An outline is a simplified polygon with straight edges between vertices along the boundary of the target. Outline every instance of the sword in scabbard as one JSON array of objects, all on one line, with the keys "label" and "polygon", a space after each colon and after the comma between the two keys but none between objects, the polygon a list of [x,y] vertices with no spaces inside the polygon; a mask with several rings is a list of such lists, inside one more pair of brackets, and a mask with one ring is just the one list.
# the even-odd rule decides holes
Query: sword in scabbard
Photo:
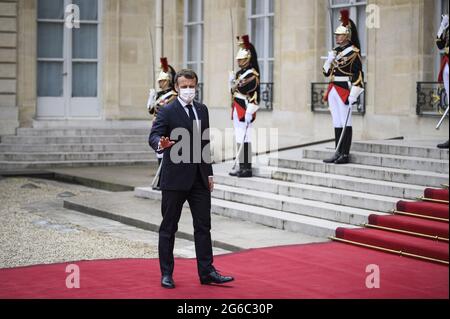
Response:
[{"label": "sword in scabbard", "polygon": [[350,115],[352,111],[352,105],[349,105],[349,109],[347,114],[346,121],[341,134],[340,137],[340,138],[335,151],[336,151],[337,154],[343,141],[343,139],[345,135],[345,133],[349,119]]},{"label": "sword in scabbard", "polygon": [[448,114],[449,114],[449,109],[450,105],[449,108],[448,106],[444,114],[436,127],[436,130],[439,130]]},{"label": "sword in scabbard", "polygon": [[240,155],[242,152],[247,135],[248,131],[248,129],[250,124],[249,122],[246,126],[246,127],[242,143],[241,143],[235,159],[234,165],[233,165],[232,169],[233,171],[236,167],[239,161],[240,157]]},{"label": "sword in scabbard", "polygon": [[163,161],[164,160],[162,160],[159,166],[155,176],[153,180],[151,185],[153,189],[157,187],[158,182],[160,175],[162,167]]}]

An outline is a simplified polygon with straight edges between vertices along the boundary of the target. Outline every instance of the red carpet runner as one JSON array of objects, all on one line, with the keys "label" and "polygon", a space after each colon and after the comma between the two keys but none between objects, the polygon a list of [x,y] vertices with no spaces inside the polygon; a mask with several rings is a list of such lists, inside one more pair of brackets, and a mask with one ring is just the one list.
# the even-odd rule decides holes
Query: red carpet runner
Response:
[{"label": "red carpet runner", "polygon": [[431,200],[436,199],[441,202],[429,202],[421,201],[415,202],[399,201],[397,204],[397,215],[390,215],[386,216],[376,215],[369,216],[369,223],[366,228],[358,229],[337,228],[336,237],[342,240],[349,241],[355,244],[369,245],[388,250],[393,250],[401,254],[408,254],[417,255],[418,258],[427,258],[432,259],[437,262],[448,263],[449,259],[449,208],[448,203],[449,195],[448,190],[426,189],[424,193],[426,198]]},{"label": "red carpet runner", "polygon": [[[145,298],[168,299],[244,299],[363,298],[421,298],[449,298],[449,268],[445,264],[397,255],[355,245],[364,244],[415,254],[445,262],[449,260],[448,237],[449,233],[448,218],[448,205],[422,202],[399,202],[399,210],[415,212],[417,217],[399,215],[385,216],[374,215],[370,217],[370,226],[385,227],[381,229],[337,229],[336,236],[341,240],[351,241],[352,245],[338,242],[258,249],[215,257],[215,266],[226,274],[234,275],[237,280],[227,285],[218,287],[199,285],[195,259],[177,259],[174,277],[178,288],[168,291],[160,287],[159,263],[157,259],[141,260],[84,261],[75,263],[80,269],[80,289],[66,289],[66,264],[42,265],[0,270],[0,298]],[[365,282],[370,274],[369,264],[378,266],[380,273],[380,289],[368,289]],[[427,190],[426,197],[448,200],[448,193]],[[434,216],[442,219],[434,220],[423,216]],[[398,233],[407,231],[415,233]]]},{"label": "red carpet runner", "polygon": [[[196,261],[191,259],[177,259],[174,276],[177,286],[175,290],[167,290],[160,287],[160,277],[158,260],[121,260],[76,262],[80,269],[80,289],[67,289],[65,285],[67,264],[44,265],[20,268],[0,270],[0,298],[147,298],[170,299],[267,299],[341,298],[449,298],[449,272],[447,266],[399,256],[335,242],[327,243],[259,249],[215,257],[215,266],[227,274],[233,274],[237,280],[225,286],[218,287],[200,285],[196,273]],[[366,267],[373,264],[378,265],[380,270],[380,289],[370,289],[366,288]]]}]

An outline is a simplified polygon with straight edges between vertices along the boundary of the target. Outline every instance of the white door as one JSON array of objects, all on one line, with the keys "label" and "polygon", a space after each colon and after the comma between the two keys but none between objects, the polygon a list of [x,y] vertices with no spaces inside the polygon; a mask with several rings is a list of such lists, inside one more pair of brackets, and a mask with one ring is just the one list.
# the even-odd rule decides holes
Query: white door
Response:
[{"label": "white door", "polygon": [[99,99],[99,42],[99,25],[100,0],[38,0],[38,5],[37,82],[37,119],[66,119],[99,118],[101,114]]}]

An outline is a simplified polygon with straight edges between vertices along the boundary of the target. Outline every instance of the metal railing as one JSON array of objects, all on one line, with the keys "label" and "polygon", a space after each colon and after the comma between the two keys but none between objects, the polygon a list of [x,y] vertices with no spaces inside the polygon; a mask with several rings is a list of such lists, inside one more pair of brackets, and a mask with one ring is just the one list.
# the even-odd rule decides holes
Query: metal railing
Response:
[{"label": "metal railing", "polygon": [[272,111],[273,111],[273,91],[274,83],[270,82],[272,83],[260,83],[261,100],[260,104],[261,108],[261,110]]},{"label": "metal railing", "polygon": [[416,112],[418,116],[442,116],[448,106],[445,89],[442,83],[436,82],[417,82],[417,97]]},{"label": "metal railing", "polygon": [[[328,103],[324,101],[325,94],[326,94],[328,89],[329,83],[325,82],[311,82],[311,111],[319,113],[329,112],[329,108]],[[353,114],[360,115],[365,115],[366,111],[366,103],[367,83],[365,86],[365,91],[361,95],[358,100],[358,104],[353,107]]]},{"label": "metal railing", "polygon": [[204,83],[198,83],[197,88],[195,100],[196,101],[200,103],[203,103],[203,93]]}]

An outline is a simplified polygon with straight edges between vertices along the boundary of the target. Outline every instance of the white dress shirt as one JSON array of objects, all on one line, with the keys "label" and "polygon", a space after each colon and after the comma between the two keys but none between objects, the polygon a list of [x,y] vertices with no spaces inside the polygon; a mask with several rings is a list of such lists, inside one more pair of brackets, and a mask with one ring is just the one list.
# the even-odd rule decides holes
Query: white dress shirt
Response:
[{"label": "white dress shirt", "polygon": [[[189,105],[192,105],[192,109],[196,120],[197,129],[200,130],[199,120],[198,115],[196,109],[194,105],[194,102],[193,102]],[[180,97],[177,97],[184,110],[188,116],[189,118],[189,109],[187,107],[188,103],[184,102]]]}]

